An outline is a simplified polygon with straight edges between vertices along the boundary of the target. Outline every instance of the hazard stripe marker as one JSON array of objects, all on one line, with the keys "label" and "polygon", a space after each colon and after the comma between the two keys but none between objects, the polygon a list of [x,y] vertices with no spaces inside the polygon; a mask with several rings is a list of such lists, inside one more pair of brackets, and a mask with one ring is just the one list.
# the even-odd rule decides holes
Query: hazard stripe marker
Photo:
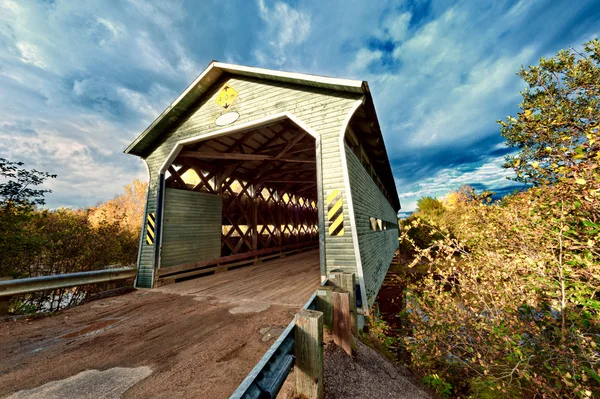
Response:
[{"label": "hazard stripe marker", "polygon": [[153,246],[155,234],[155,213],[154,212],[148,214],[147,220],[146,237],[146,243]]},{"label": "hazard stripe marker", "polygon": [[343,210],[343,203],[342,190],[334,190],[327,196],[328,212],[328,230],[330,236],[344,236]]}]

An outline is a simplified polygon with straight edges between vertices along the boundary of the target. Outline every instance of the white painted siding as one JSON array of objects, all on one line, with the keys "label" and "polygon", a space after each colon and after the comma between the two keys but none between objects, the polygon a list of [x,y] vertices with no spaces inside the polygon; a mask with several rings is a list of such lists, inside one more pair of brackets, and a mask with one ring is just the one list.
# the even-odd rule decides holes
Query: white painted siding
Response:
[{"label": "white painted siding", "polygon": [[[279,83],[237,76],[223,78],[210,89],[192,112],[158,142],[156,147],[146,159],[150,172],[150,180],[148,202],[148,213],[156,210],[156,202],[158,170],[178,141],[189,138],[202,136],[221,129],[213,121],[225,111],[213,102],[217,93],[226,82],[240,94],[228,111],[236,111],[241,115],[233,126],[286,111],[293,114],[318,133],[321,139],[324,202],[329,192],[336,189],[344,189],[339,140],[341,127],[349,111],[361,95],[283,83]],[[345,235],[341,237],[330,237],[325,234],[326,260],[327,270],[340,269],[350,272],[356,272],[356,263],[350,229],[351,223],[347,209],[347,194],[344,190],[344,215]],[[139,274],[149,276],[153,267],[153,248],[143,243],[140,257]],[[322,208],[327,210],[327,205],[323,202]],[[147,286],[151,286],[153,282],[149,281]]]},{"label": "white painted siding", "polygon": [[367,298],[369,308],[372,306],[390,265],[398,245],[398,228],[381,231],[375,231],[371,230],[369,218],[372,217],[397,224],[397,215],[393,208],[379,189],[352,150],[346,145],[345,147],[349,173],[356,227]]}]

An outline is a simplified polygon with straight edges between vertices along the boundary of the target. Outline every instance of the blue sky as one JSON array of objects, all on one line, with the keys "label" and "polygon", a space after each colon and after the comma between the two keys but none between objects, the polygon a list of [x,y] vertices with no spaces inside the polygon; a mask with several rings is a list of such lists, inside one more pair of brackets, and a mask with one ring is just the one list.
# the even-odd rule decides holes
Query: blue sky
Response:
[{"label": "blue sky", "polygon": [[123,149],[213,60],[322,75],[369,80],[404,210],[413,210],[417,199],[423,195],[440,196],[465,184],[506,194],[516,188],[501,165],[506,151],[495,120],[516,114],[522,83],[515,74],[522,65],[536,64],[540,56],[551,56],[563,47],[578,46],[600,34],[600,4],[596,1],[394,1],[196,1],[48,1],[0,0],[0,157],[22,161],[29,166],[59,175],[46,185],[54,192],[47,197],[47,206],[91,206],[112,197],[134,178],[146,179],[146,171],[139,159],[123,154]]}]

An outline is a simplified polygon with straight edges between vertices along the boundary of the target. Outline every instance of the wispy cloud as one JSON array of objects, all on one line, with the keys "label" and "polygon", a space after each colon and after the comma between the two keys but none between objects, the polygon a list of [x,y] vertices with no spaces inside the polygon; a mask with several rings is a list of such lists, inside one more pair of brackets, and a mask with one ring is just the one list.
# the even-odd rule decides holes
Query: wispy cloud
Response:
[{"label": "wispy cloud", "polygon": [[144,176],[145,170],[137,159],[121,152],[213,59],[249,65],[369,80],[404,209],[413,210],[419,195],[439,196],[466,183],[504,193],[514,187],[500,166],[506,151],[494,120],[516,113],[522,83],[515,74],[521,65],[535,64],[540,56],[550,56],[562,47],[575,46],[599,34],[600,10],[593,2],[543,1],[453,2],[438,0],[364,2],[357,0],[337,0],[305,3],[280,0],[236,1],[232,2],[179,0],[170,2],[133,0],[116,3],[97,0],[76,3],[63,0],[40,2],[0,0],[0,155],[60,175],[50,185],[54,192],[48,199],[49,206],[85,206],[111,197],[135,176]]},{"label": "wispy cloud", "polygon": [[288,50],[303,44],[310,34],[311,28],[311,19],[309,14],[301,11],[283,2],[279,1],[271,6],[267,6],[264,0],[258,0],[259,12],[261,19],[266,23],[267,29],[262,35],[268,44],[267,48],[259,49],[255,52],[259,62],[263,63],[268,62],[280,66],[285,64],[288,60],[289,54]]},{"label": "wispy cloud", "polygon": [[[580,30],[594,31],[592,20],[599,21],[600,13],[596,9],[594,18],[589,18],[590,4],[581,3],[574,7],[566,3],[558,3],[506,2],[491,4],[459,3],[446,8],[433,1],[424,13],[422,7],[408,5],[385,13],[380,24],[355,52],[355,60],[349,69],[350,73],[360,72],[369,79],[382,124],[404,208],[413,210],[420,195],[439,196],[466,183],[499,191],[514,187],[514,183],[504,179],[492,179],[488,173],[507,174],[500,166],[507,151],[499,146],[502,141],[495,121],[516,112],[523,83],[516,75],[521,66],[534,64],[540,56],[551,55],[562,47],[580,44],[572,41],[582,36],[572,32],[572,25],[583,18],[587,19],[586,27],[578,26]],[[553,24],[547,24],[548,17],[553,19]]]},{"label": "wispy cloud", "polygon": [[[505,160],[503,156],[488,159],[488,160],[479,164],[467,164],[449,168],[444,168],[437,170],[433,176],[424,178],[418,182],[410,185],[410,191],[404,190],[399,195],[402,202],[404,211],[413,211],[416,207],[416,201],[423,196],[427,196],[441,198],[445,196],[448,192],[456,190],[463,186],[470,186],[479,191],[487,190],[495,192],[497,198],[516,190],[524,188],[525,186],[512,180],[515,176],[512,171],[503,167]],[[399,186],[407,187],[399,178],[397,182]]]},{"label": "wispy cloud", "polygon": [[350,71],[357,71],[362,72],[368,69],[371,64],[375,62],[380,61],[383,56],[383,52],[378,50],[371,50],[367,48],[361,48],[356,54],[354,60],[350,66]]},{"label": "wispy cloud", "polygon": [[412,12],[403,12],[398,14],[392,13],[385,18],[382,25],[381,34],[382,38],[391,40],[396,43],[401,43],[408,37],[409,33],[409,28],[412,16]]}]

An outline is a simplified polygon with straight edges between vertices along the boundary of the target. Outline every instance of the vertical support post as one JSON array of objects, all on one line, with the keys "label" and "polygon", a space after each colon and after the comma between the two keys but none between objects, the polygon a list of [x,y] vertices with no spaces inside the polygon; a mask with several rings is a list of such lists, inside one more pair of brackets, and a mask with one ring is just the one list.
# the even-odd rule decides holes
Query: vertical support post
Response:
[{"label": "vertical support post", "polygon": [[215,191],[220,197],[222,194],[222,186],[224,181],[227,176],[224,175],[222,169],[218,170],[220,171],[215,176]]},{"label": "vertical support post", "polygon": [[358,335],[357,324],[357,313],[355,293],[355,285],[356,287],[355,275],[352,273],[337,272],[332,274],[334,278],[331,281],[335,287],[340,289],[349,293],[350,297],[350,307],[351,329],[352,333],[357,336]]},{"label": "vertical support post", "polygon": [[333,286],[322,286],[317,289],[317,310],[323,312],[324,325],[330,330],[332,329],[333,313],[333,305],[332,300]]},{"label": "vertical support post", "polygon": [[333,328],[332,330],[334,342],[337,346],[341,347],[349,356],[352,356],[352,336],[350,312],[350,297],[348,292],[340,292],[334,291],[332,295],[333,303]]},{"label": "vertical support post", "polygon": [[223,216],[226,211],[225,207],[225,203],[223,199],[223,185],[227,177],[222,169],[221,169],[215,177],[216,191],[220,198],[221,204],[221,219],[220,217],[221,222],[220,241],[221,247],[220,256],[223,256],[223,247],[226,246],[224,242],[223,225]]},{"label": "vertical support post", "polygon": [[9,311],[11,297],[0,297],[0,316],[8,315]]},{"label": "vertical support post", "polygon": [[156,203],[156,220],[155,224],[154,257],[154,265],[153,271],[152,286],[154,286],[157,275],[157,271],[160,267],[161,257],[162,235],[163,221],[164,196],[165,190],[165,173],[161,172],[158,177],[158,183]]},{"label": "vertical support post", "polygon": [[327,276],[325,248],[325,219],[323,190],[322,165],[322,160],[321,139],[319,136],[315,141],[315,149],[317,185],[317,200],[318,222],[319,247],[320,263],[320,268],[321,276],[323,277]]},{"label": "vertical support post", "polygon": [[323,336],[323,313],[305,309],[296,315],[295,342],[295,377],[296,381],[295,386],[295,396],[304,399],[324,399],[323,369],[323,348],[322,344]]},{"label": "vertical support post", "polygon": [[251,193],[251,222],[252,242],[252,250],[254,251],[258,250],[258,224],[257,220],[258,216],[257,203],[257,193],[256,186],[252,183],[250,187]]},{"label": "vertical support post", "polygon": [[278,190],[275,190],[274,197],[276,206],[275,210],[276,218],[276,224],[277,240],[277,244],[279,247],[283,246],[283,234],[281,224],[281,197]]}]

